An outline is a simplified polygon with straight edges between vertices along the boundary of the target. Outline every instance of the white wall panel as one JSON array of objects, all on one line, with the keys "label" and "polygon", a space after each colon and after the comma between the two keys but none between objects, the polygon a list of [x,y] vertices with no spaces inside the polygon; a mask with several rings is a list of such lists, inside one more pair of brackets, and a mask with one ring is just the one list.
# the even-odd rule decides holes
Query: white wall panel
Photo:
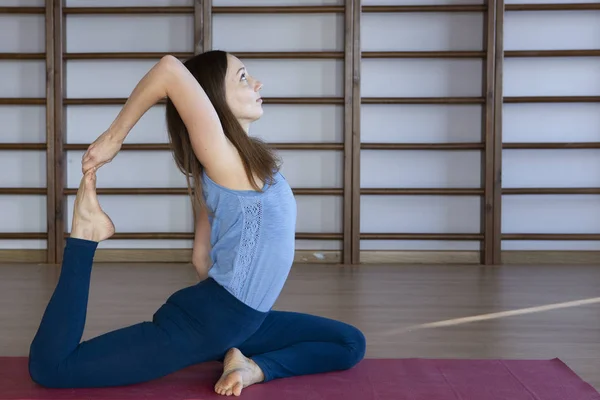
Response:
[{"label": "white wall panel", "polygon": [[444,251],[476,251],[480,250],[480,241],[441,241],[433,240],[429,241],[417,240],[360,240],[360,249],[364,251],[374,250],[420,250],[427,251],[431,250]]},{"label": "white wall panel", "polygon": [[[529,50],[533,49],[540,50],[567,49],[591,49],[600,48],[600,13],[587,11],[521,11],[517,12],[507,12],[505,16],[504,29],[504,50]],[[552,3],[566,3],[563,1],[552,1]],[[551,2],[544,0],[543,4]]]},{"label": "white wall panel", "polygon": [[27,7],[40,7],[44,6],[44,0],[0,0],[0,6],[10,6],[10,7],[14,6]]},{"label": "white wall panel", "polygon": [[328,151],[282,150],[278,152],[283,162],[281,171],[292,188],[300,187],[332,187],[339,188],[343,187],[343,151]]},{"label": "white wall panel", "polygon": [[[485,13],[363,13],[361,17],[361,51],[423,51],[446,50],[481,50],[483,41],[483,25]],[[423,2],[407,1],[403,4],[419,5],[432,4],[434,0]],[[436,4],[441,2],[435,1]]]},{"label": "white wall panel", "polygon": [[46,143],[46,111],[45,106],[20,106],[18,105],[14,106],[2,105],[0,108],[0,121],[2,121],[2,131],[0,141],[4,143]]},{"label": "white wall panel", "polygon": [[[0,62],[0,76],[3,77],[0,87],[0,97],[16,97],[37,98],[46,97],[46,87],[45,62],[41,60],[4,60]],[[5,77],[11,77],[7,80]]]},{"label": "white wall panel", "polygon": [[504,142],[600,142],[600,104],[594,103],[551,103],[547,104],[505,104],[503,108],[502,123],[503,127],[502,134]]},{"label": "white wall panel", "polygon": [[503,90],[505,96],[591,96],[600,94],[600,72],[598,60],[594,58],[541,58],[537,59],[525,58],[509,58],[504,61],[504,69]]},{"label": "white wall panel", "polygon": [[479,197],[425,196],[376,196],[362,195],[360,204],[361,214],[360,224],[362,233],[480,233],[480,218],[481,210]]},{"label": "white wall panel", "polygon": [[213,6],[305,6],[312,5],[310,6],[319,5],[344,5],[344,0],[213,0]]},{"label": "white wall panel", "polygon": [[[502,160],[503,164],[503,187],[600,187],[600,150],[594,149],[571,149],[513,150],[503,150]],[[540,197],[539,201],[544,201],[545,197]]]},{"label": "white wall panel", "polygon": [[394,188],[437,187],[481,187],[481,151],[442,151],[384,150],[361,150],[361,188],[390,187]]},{"label": "white wall panel", "polygon": [[43,151],[25,151],[7,150],[5,151],[0,151],[0,171],[3,171],[0,175],[0,187],[46,187],[46,153]]},{"label": "white wall panel", "polygon": [[[66,143],[83,143],[87,144],[91,143],[99,137],[111,124],[115,119],[123,107],[120,105],[110,105],[94,106],[75,105],[75,106],[65,106],[66,124]],[[125,140],[125,143],[168,143],[169,140],[167,130],[164,105],[157,105],[150,108],[139,120],[129,133]]]},{"label": "white wall panel", "polygon": [[594,195],[541,195],[504,195],[502,199],[502,233],[598,233],[600,225],[600,196]]},{"label": "white wall panel", "polygon": [[131,6],[193,6],[194,0],[118,0],[66,0],[66,6],[71,7],[107,7],[124,6],[122,7]]},{"label": "white wall panel", "polygon": [[[184,52],[193,50],[193,21],[193,15],[68,15],[65,26],[66,38],[66,52]],[[149,6],[144,1],[143,6]],[[106,29],[109,25],[111,29]]]},{"label": "white wall panel", "polygon": [[546,241],[518,241],[504,240],[501,244],[502,250],[536,250],[559,251],[564,250],[575,251],[579,250],[588,251],[600,251],[600,241],[558,241],[554,240]]},{"label": "white wall panel", "polygon": [[482,107],[478,105],[393,105],[365,104],[361,107],[361,142],[421,143],[474,142],[480,142],[482,138]]},{"label": "white wall panel", "polygon": [[[45,24],[44,15],[10,14],[0,15],[0,52],[14,52],[41,53],[45,52]],[[11,4],[8,6],[16,6],[19,4]],[[0,6],[4,5],[0,1]]]},{"label": "white wall panel", "polygon": [[362,5],[416,5],[414,4],[423,5],[451,5],[474,4],[482,4],[485,0],[420,0],[418,3],[413,0],[362,0]]},{"label": "white wall panel", "polygon": [[296,250],[342,250],[342,246],[343,244],[341,240],[296,240],[295,246]]},{"label": "white wall panel", "polygon": [[341,196],[296,196],[297,208],[297,217],[296,232],[338,233],[342,233],[343,213],[343,200]]},{"label": "white wall panel", "polygon": [[522,0],[524,1],[518,0],[506,0],[504,4],[565,4],[588,3],[595,3],[595,0]]},{"label": "white wall panel", "polygon": [[16,239],[14,240],[0,240],[0,249],[2,250],[7,249],[11,250],[16,249],[47,249],[47,240],[30,239],[32,240],[20,240]]},{"label": "white wall panel", "polygon": [[2,222],[0,225],[0,232],[47,232],[46,211],[46,196],[42,195],[2,195],[0,198],[0,219]]},{"label": "white wall panel", "polygon": [[344,51],[344,15],[335,13],[320,14],[213,14],[213,48],[231,52],[242,51]]},{"label": "white wall panel", "polygon": [[64,70],[66,85],[66,97],[73,98],[92,98],[96,97],[119,98],[128,98],[132,91],[139,82],[150,70],[157,62],[157,60],[71,60],[66,62]]},{"label": "white wall panel", "polygon": [[[101,167],[97,172],[97,186],[110,188],[125,187],[187,187],[185,177],[177,167],[170,151],[121,151],[111,162]],[[67,179],[68,187],[77,188],[83,175],[81,169],[81,161],[84,151],[68,151],[66,157]]]},{"label": "white wall panel", "polygon": [[335,96],[342,97],[344,92],[343,82],[344,60],[261,60],[250,59],[243,61],[249,72],[255,79],[260,80],[264,85],[261,91],[263,97],[297,97],[308,96],[322,97]]},{"label": "white wall panel", "polygon": [[428,59],[424,60],[404,59],[363,59],[361,65],[361,95],[365,97],[389,97],[470,96],[481,96],[482,90],[482,60],[444,60]]},{"label": "white wall panel", "polygon": [[263,104],[263,116],[253,124],[250,130],[250,134],[269,142],[343,142],[344,114],[343,105],[297,105]]}]

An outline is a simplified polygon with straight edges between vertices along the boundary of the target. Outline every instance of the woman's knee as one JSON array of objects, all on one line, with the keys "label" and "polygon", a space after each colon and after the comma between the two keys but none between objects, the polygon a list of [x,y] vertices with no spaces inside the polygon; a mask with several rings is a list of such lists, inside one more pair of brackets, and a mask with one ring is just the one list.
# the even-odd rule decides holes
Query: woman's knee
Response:
[{"label": "woman's knee", "polygon": [[53,367],[48,364],[35,361],[30,358],[28,368],[30,377],[32,381],[41,386],[47,388],[59,388],[63,387],[62,383],[57,375],[58,368]]},{"label": "woman's knee", "polygon": [[347,368],[351,368],[357,364],[362,361],[366,353],[366,338],[362,331],[355,327],[349,325],[347,330],[345,334],[344,342],[345,346],[349,349],[349,353],[348,362]]}]

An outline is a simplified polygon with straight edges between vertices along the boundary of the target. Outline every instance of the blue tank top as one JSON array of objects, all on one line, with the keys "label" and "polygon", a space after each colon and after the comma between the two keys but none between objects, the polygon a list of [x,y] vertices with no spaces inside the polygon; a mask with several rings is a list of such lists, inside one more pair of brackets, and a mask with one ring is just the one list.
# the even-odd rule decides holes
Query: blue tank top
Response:
[{"label": "blue tank top", "polygon": [[204,172],[202,177],[203,195],[209,211],[209,220],[211,224],[211,254],[212,265],[207,274],[246,305],[263,312],[270,310],[281,292],[294,260],[296,219],[297,214],[295,198],[289,185],[281,173],[276,172],[273,182],[265,184],[262,192],[250,190],[235,190],[223,187],[215,182]]}]

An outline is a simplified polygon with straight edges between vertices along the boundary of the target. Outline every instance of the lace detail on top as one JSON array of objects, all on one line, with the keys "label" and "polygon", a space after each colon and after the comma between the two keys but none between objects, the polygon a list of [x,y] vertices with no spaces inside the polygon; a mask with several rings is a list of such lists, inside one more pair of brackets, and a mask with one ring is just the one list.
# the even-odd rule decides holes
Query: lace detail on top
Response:
[{"label": "lace detail on top", "polygon": [[246,279],[255,255],[257,245],[259,241],[262,218],[262,202],[260,198],[254,197],[239,197],[242,209],[244,219],[240,241],[237,261],[234,275],[232,281],[232,288],[234,295],[239,295]]}]

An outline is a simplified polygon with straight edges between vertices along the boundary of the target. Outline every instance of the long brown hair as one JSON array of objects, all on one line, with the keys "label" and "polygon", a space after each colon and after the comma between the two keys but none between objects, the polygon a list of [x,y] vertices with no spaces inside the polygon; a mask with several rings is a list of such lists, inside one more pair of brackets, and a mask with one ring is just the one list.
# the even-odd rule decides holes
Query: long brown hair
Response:
[{"label": "long brown hair", "polygon": [[[269,147],[262,140],[248,135],[237,120],[226,101],[225,86],[225,78],[228,64],[227,53],[219,50],[213,50],[196,55],[184,62],[185,66],[195,78],[206,93],[216,111],[225,134],[239,152],[249,181],[255,190],[263,190],[255,183],[254,174],[263,182],[268,183],[272,181],[273,175],[279,167],[279,161]],[[176,164],[186,177],[187,185],[192,201],[194,215],[197,215],[198,207],[204,205],[201,182],[203,167],[193,152],[189,132],[171,100],[167,98],[166,107],[166,119],[171,147]],[[193,196],[190,178],[193,178]]]}]

